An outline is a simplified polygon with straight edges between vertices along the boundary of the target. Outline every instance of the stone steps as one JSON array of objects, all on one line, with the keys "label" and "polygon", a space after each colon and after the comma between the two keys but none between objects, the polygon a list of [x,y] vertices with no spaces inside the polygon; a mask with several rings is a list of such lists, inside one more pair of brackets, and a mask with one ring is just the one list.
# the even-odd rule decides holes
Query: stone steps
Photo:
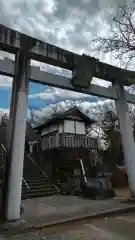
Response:
[{"label": "stone steps", "polygon": [[[48,178],[41,174],[37,167],[31,162],[28,165],[26,161],[24,164],[23,175],[23,177],[28,186],[28,188],[24,182],[23,180],[22,183],[22,198],[23,200],[26,199],[36,198],[50,196],[54,195],[58,195],[59,193],[59,192],[53,184]],[[25,160],[27,161],[27,159]]]}]

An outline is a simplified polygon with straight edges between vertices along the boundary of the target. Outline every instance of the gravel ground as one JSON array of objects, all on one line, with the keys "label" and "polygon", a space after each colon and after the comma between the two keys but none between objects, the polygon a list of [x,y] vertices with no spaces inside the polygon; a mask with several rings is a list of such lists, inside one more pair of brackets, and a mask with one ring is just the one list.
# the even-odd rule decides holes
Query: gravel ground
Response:
[{"label": "gravel ground", "polygon": [[81,229],[75,230],[67,230],[67,232],[63,232],[46,234],[44,231],[37,231],[29,233],[21,234],[18,235],[5,238],[1,236],[0,239],[1,240],[33,240],[31,239],[40,240],[78,240],[76,239],[85,240],[99,240],[102,238],[99,238],[99,234],[95,233],[95,232],[88,228],[83,226]]},{"label": "gravel ground", "polygon": [[[135,214],[129,214],[126,216],[122,215],[118,217],[111,217],[107,218],[96,219],[92,221],[86,221],[82,223],[75,223],[66,225],[59,227],[54,227],[50,230],[39,230],[31,232],[26,232],[22,234],[12,235],[9,236],[9,231],[4,235],[6,236],[0,235],[0,240],[33,240],[31,239],[40,240],[46,239],[51,240],[73,240],[77,239],[92,240],[135,240],[135,226],[134,228],[135,220]],[[71,212],[74,217],[77,213],[78,206],[83,213],[91,212],[91,213],[96,211],[113,208],[120,206],[126,206],[128,203],[122,203],[118,200],[97,201],[83,200],[79,198],[55,197],[56,198],[51,198],[34,200],[33,204],[30,209],[31,201],[26,201],[29,212],[25,211],[25,217],[29,217],[31,222],[35,222],[34,218],[39,216],[41,217],[36,219],[41,221],[47,214],[47,219],[49,218],[48,213],[46,210],[49,209],[50,217],[55,220],[55,216],[58,216],[58,212],[61,217],[65,214],[71,215]],[[35,204],[37,204],[38,208],[35,208]]]},{"label": "gravel ground", "polygon": [[76,239],[85,240],[134,240],[135,238],[135,226],[134,228],[135,220],[135,214],[128,214],[126,215],[121,215],[113,217],[97,219],[84,223],[76,224],[64,227],[59,227],[59,229],[56,227],[51,230],[50,229],[46,230],[41,230],[30,232],[25,233],[12,236],[0,236],[0,240],[33,240],[31,239],[40,240],[78,240]]}]

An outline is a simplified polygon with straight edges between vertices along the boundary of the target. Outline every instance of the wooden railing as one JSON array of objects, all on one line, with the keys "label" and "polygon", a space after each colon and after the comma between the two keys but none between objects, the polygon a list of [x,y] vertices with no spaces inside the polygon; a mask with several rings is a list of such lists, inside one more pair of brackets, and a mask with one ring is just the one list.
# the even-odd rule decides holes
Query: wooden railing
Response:
[{"label": "wooden railing", "polygon": [[93,149],[97,149],[98,147],[98,143],[96,138],[93,138],[81,135],[71,134],[56,134],[54,135],[48,136],[44,136],[42,140],[42,148],[43,150],[57,148],[63,148],[61,147],[68,148],[80,148]]},{"label": "wooden railing", "polygon": [[70,134],[72,135],[68,134],[62,134],[60,135],[59,136],[59,143],[60,147],[77,148],[85,148],[96,149],[97,147],[97,139],[91,138],[91,137],[76,135]]}]

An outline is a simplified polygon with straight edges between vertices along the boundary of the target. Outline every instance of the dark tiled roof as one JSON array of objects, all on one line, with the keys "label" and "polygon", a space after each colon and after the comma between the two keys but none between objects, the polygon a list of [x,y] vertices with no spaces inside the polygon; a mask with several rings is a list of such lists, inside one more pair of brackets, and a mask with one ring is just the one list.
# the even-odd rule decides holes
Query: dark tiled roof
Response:
[{"label": "dark tiled roof", "polygon": [[47,125],[58,120],[65,119],[69,114],[71,115],[75,113],[76,112],[84,121],[85,122],[88,124],[92,124],[96,122],[94,119],[92,119],[86,115],[79,109],[76,107],[74,107],[64,112],[57,112],[51,115],[51,117],[50,117],[42,124],[36,127],[36,129],[39,129],[46,125]]}]

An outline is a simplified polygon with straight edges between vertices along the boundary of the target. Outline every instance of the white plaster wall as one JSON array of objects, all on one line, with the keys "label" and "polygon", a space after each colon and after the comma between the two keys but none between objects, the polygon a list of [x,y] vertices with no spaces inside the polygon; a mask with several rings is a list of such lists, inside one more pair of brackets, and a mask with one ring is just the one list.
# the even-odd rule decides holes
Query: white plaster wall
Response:
[{"label": "white plaster wall", "polygon": [[63,124],[55,125],[51,125],[50,127],[46,128],[43,129],[41,133],[41,136],[43,136],[50,132],[54,132],[52,131],[58,130],[59,133],[65,132],[66,133],[72,133],[81,134],[85,134],[85,124],[84,122],[80,122],[71,120],[64,120],[64,123]]},{"label": "white plaster wall", "polygon": [[84,122],[78,122],[74,123],[76,124],[76,134],[85,134],[85,126]]},{"label": "white plaster wall", "polygon": [[64,124],[59,124],[58,130],[59,128],[59,133],[63,133],[64,128]]},{"label": "white plaster wall", "polygon": [[33,144],[29,145],[29,150],[31,154],[33,151],[33,145],[31,145]]},{"label": "white plaster wall", "polygon": [[58,126],[56,125],[51,125],[50,127],[46,128],[43,129],[41,133],[41,137],[42,136],[50,132],[52,132],[56,130],[58,130]]},{"label": "white plaster wall", "polygon": [[64,132],[69,133],[75,133],[75,128],[74,121],[70,120],[65,120],[64,123]]}]

